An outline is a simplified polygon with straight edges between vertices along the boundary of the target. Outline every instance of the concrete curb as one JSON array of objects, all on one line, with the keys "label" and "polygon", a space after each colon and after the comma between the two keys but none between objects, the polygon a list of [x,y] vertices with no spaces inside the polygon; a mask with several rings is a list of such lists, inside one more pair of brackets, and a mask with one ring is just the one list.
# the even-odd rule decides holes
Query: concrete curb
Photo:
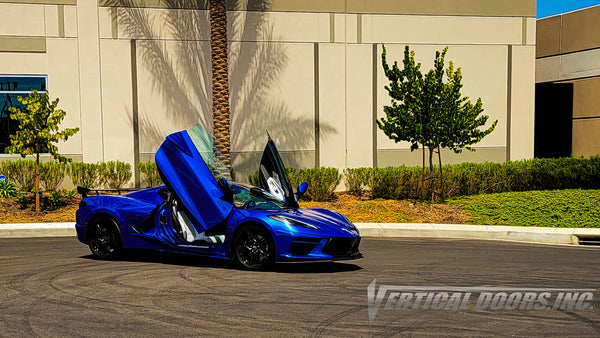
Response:
[{"label": "concrete curb", "polygon": [[[355,223],[363,237],[402,237],[415,238],[419,237],[430,238],[478,239],[501,240],[555,244],[569,244],[578,245],[578,237],[600,237],[600,229],[580,228],[555,228],[533,227],[501,226],[440,224],[418,223]],[[0,238],[56,237],[67,236],[76,236],[74,221],[64,223],[33,223],[11,224],[0,224]]]},{"label": "concrete curb", "polygon": [[0,238],[16,238],[39,237],[53,237],[72,236],[76,236],[75,226],[75,222],[68,222],[64,223],[27,223],[5,224],[0,224]]},{"label": "concrete curb", "polygon": [[559,244],[573,244],[577,245],[579,242],[578,237],[600,237],[600,229],[580,228],[557,228],[535,227],[501,226],[475,225],[467,225],[416,223],[358,223],[356,224],[363,237],[415,237],[438,238],[477,239],[505,240],[527,242]]}]

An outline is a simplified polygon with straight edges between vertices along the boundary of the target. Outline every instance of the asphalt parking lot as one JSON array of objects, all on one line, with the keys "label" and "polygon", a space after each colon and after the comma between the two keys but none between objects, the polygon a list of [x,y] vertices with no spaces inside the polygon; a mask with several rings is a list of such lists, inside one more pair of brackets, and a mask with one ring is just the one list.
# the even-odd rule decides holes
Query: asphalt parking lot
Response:
[{"label": "asphalt parking lot", "polygon": [[386,310],[382,304],[373,321],[369,324],[367,286],[376,278],[378,285],[485,287],[600,289],[600,248],[535,245],[490,241],[414,239],[364,239],[360,247],[366,258],[345,263],[277,266],[273,271],[253,272],[237,270],[226,262],[191,257],[138,253],[119,261],[101,261],[91,258],[88,248],[70,237],[56,238],[0,239],[0,336],[170,336],[193,335],[240,336],[352,336],[437,335],[596,336],[600,335],[600,292],[594,292],[593,310],[496,310],[487,309],[445,310],[417,309]]}]

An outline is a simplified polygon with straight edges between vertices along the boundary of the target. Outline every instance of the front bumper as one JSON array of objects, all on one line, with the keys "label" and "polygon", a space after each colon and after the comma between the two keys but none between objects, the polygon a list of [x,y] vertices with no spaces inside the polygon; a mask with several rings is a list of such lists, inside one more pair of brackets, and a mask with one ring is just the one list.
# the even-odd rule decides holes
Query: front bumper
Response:
[{"label": "front bumper", "polygon": [[359,247],[361,236],[355,237],[340,237],[324,238],[296,237],[292,240],[287,249],[284,253],[279,255],[278,262],[307,262],[326,261],[347,260],[358,259],[363,257],[359,251]]}]

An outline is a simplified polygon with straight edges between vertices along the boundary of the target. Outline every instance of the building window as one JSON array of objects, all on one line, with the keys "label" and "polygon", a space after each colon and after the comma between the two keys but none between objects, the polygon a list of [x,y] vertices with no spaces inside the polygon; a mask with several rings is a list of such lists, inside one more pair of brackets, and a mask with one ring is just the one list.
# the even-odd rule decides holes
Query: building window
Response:
[{"label": "building window", "polygon": [[40,92],[47,92],[47,76],[22,76],[0,75],[0,153],[5,153],[5,149],[10,143],[10,135],[15,133],[18,128],[18,123],[10,118],[9,107],[18,107],[24,109],[18,100],[18,96],[27,96],[33,90]]}]

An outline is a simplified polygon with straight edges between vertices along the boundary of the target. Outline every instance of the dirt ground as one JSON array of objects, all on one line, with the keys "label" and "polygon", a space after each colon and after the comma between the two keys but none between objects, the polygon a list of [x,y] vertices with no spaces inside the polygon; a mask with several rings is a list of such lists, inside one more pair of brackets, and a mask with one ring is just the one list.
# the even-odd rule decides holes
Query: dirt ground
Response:
[{"label": "dirt ground", "polygon": [[32,193],[29,195],[27,205],[20,205],[17,201],[17,197],[7,198],[0,198],[0,223],[26,223],[49,222],[71,222],[75,221],[75,212],[78,207],[80,197],[73,199],[66,199],[62,205],[54,206],[49,203],[47,193],[41,199],[39,214],[35,212],[35,201]]},{"label": "dirt ground", "polygon": [[300,207],[313,208],[324,208],[339,212],[345,215],[353,222],[403,223],[434,223],[463,224],[467,223],[467,217],[459,205],[425,203],[410,201],[386,200],[379,199],[371,200],[365,197],[358,197],[343,193],[336,195],[334,200],[330,202],[300,202]]},{"label": "dirt ground", "polygon": [[[410,201],[382,200],[370,200],[365,197],[358,197],[342,193],[336,195],[333,201],[327,202],[300,202],[300,206],[304,208],[324,208],[339,212],[345,215],[353,222],[366,222],[437,223],[460,224],[468,223],[466,216],[459,206],[446,204],[417,203]],[[0,223],[24,223],[47,222],[75,222],[75,214],[80,198],[68,200],[61,206],[51,206],[46,195],[42,198],[41,211],[36,214],[33,197],[29,197],[29,202],[25,208],[17,203],[17,198],[0,198]]]}]

